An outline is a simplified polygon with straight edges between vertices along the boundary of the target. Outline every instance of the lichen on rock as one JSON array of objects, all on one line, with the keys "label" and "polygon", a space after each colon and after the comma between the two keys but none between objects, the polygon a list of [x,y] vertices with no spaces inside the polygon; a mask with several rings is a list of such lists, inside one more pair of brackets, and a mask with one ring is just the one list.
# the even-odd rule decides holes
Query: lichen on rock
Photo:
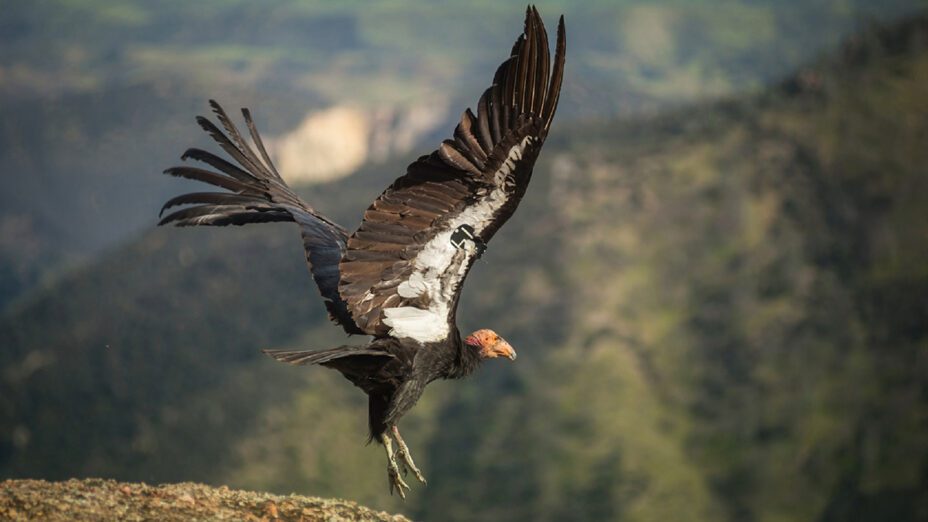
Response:
[{"label": "lichen on rock", "polygon": [[399,522],[409,521],[406,517],[373,510],[350,501],[290,495],[285,496],[231,489],[225,486],[215,487],[193,483],[183,483],[152,486],[141,483],[126,483],[101,479],[73,479],[61,482],[50,482],[42,480],[7,480],[0,483],[0,520],[43,520],[48,521],[103,520],[140,521],[239,520],[256,521]]}]

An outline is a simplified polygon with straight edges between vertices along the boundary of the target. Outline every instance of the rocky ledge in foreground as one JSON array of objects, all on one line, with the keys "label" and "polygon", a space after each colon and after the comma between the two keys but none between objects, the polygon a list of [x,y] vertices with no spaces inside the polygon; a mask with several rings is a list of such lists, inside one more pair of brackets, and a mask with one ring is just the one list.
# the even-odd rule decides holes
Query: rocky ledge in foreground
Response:
[{"label": "rocky ledge in foreground", "polygon": [[217,488],[195,483],[184,483],[155,486],[98,479],[71,480],[62,482],[49,482],[41,480],[7,480],[0,483],[0,520],[37,520],[60,521],[83,520],[168,521],[211,520],[285,521],[381,521],[398,522],[409,521],[405,517],[372,510],[349,501],[324,499],[294,495],[284,496],[230,489],[224,486]]}]

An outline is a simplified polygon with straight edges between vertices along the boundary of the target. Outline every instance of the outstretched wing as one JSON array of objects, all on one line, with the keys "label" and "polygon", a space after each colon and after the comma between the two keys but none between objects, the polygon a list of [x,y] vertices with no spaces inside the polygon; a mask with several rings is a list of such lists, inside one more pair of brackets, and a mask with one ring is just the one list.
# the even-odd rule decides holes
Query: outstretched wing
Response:
[{"label": "outstretched wing", "polygon": [[232,121],[217,102],[209,100],[213,111],[226,131],[226,134],[208,119],[201,116],[197,117],[198,123],[238,165],[232,163],[204,150],[193,148],[189,149],[181,156],[182,160],[193,159],[211,166],[214,170],[185,166],[171,167],[164,174],[201,181],[228,191],[225,192],[195,192],[182,195],[165,202],[161,212],[176,206],[186,206],[162,218],[159,225],[172,224],[179,226],[219,226],[278,221],[295,221],[300,227],[308,265],[333,320],[340,324],[349,333],[363,333],[354,323],[345,303],[338,294],[339,263],[345,250],[348,237],[347,231],[321,214],[301,199],[287,186],[272,163],[248,110],[242,110],[250,135],[260,154],[260,158],[242,136]]},{"label": "outstretched wing", "polygon": [[530,181],[533,165],[547,135],[558,101],[565,59],[564,17],[560,18],[552,74],[546,31],[535,7],[528,8],[523,34],[517,39],[510,56],[497,70],[493,84],[479,99],[476,116],[470,109],[464,112],[452,139],[446,140],[430,155],[421,157],[369,207],[358,230],[350,238],[340,266],[341,280],[338,288],[358,328],[371,335],[410,338],[426,343],[444,340],[452,329],[461,284],[485,245],[514,212]]}]

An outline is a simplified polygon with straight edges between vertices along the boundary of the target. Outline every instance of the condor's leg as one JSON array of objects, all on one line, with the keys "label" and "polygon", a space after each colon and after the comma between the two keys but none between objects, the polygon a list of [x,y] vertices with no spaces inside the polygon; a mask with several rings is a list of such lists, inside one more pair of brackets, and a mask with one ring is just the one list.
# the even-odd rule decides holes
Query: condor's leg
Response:
[{"label": "condor's leg", "polygon": [[404,474],[407,469],[412,471],[418,480],[423,484],[427,484],[426,480],[423,475],[414,462],[410,452],[396,425],[392,425],[392,430],[393,436],[397,442],[398,450],[398,454],[404,465]]},{"label": "condor's leg", "polygon": [[386,449],[390,463],[388,468],[391,484],[391,493],[394,486],[399,490],[401,495],[405,498],[403,488],[409,489],[408,485],[399,477],[398,467],[392,451],[391,434],[396,437],[403,464],[414,471],[418,479],[424,483],[424,479],[412,460],[409,450],[395,426],[400,418],[413,406],[421,395],[424,387],[424,381],[412,378],[407,380],[402,384],[391,394],[387,408],[383,412],[383,416],[378,416],[376,424],[372,422],[372,433],[378,433]]},{"label": "condor's leg", "polygon": [[411,488],[401,478],[397,463],[393,451],[391,438],[387,433],[383,433],[379,436],[384,446],[387,455],[388,465],[388,477],[391,496],[395,488],[401,498],[405,500],[405,492]]}]

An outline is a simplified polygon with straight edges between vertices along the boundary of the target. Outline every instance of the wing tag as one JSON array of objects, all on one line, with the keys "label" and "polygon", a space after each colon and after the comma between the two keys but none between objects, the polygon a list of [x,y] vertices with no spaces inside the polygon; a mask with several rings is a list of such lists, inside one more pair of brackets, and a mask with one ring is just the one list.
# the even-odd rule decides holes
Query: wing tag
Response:
[{"label": "wing tag", "polygon": [[453,246],[458,249],[463,249],[467,240],[474,241],[475,235],[475,229],[471,226],[467,224],[463,224],[456,228],[450,238],[450,241]]},{"label": "wing tag", "polygon": [[464,250],[466,241],[471,240],[474,244],[478,259],[480,258],[486,249],[486,245],[480,238],[476,237],[475,230],[473,227],[467,224],[463,224],[456,228],[450,239],[451,244],[457,249]]}]

